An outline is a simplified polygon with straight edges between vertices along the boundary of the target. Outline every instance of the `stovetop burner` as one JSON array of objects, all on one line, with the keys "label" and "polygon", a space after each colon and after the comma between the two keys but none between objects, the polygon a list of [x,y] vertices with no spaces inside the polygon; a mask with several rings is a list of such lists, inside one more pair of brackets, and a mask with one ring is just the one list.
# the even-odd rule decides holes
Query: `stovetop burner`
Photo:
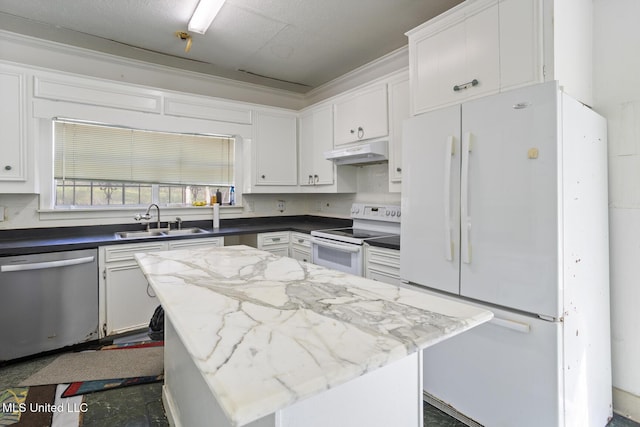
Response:
[{"label": "stovetop burner", "polygon": [[340,236],[349,237],[353,238],[366,240],[367,239],[383,237],[389,236],[390,233],[380,232],[370,230],[366,230],[353,228],[344,228],[340,229],[319,230],[319,232],[336,236]]},{"label": "stovetop burner", "polygon": [[351,218],[353,218],[353,226],[344,228],[311,231],[311,235],[314,236],[349,243],[361,245],[367,240],[398,235],[400,234],[400,207],[368,204],[353,204],[351,211]]}]

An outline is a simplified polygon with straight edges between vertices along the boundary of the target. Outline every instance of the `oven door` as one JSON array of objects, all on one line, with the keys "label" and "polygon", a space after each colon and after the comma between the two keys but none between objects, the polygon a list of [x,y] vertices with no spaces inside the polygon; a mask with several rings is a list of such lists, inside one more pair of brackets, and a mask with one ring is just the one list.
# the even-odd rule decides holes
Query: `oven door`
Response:
[{"label": "oven door", "polygon": [[361,245],[346,243],[328,239],[312,236],[311,238],[312,258],[312,262],[317,265],[360,276],[363,276],[363,249]]}]

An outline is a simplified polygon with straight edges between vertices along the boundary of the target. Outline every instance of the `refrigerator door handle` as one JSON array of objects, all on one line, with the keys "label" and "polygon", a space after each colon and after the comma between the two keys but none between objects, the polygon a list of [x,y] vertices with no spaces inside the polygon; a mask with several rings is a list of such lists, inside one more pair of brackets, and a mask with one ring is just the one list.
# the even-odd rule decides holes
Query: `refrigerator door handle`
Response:
[{"label": "refrigerator door handle", "polygon": [[471,219],[469,215],[469,166],[471,147],[472,134],[468,132],[463,135],[462,142],[462,147],[461,194],[461,258],[463,263],[470,264],[471,262],[471,244],[470,239]]},{"label": "refrigerator door handle", "polygon": [[452,229],[451,224],[451,169],[455,152],[454,145],[454,136],[448,136],[446,144],[444,163],[445,161],[444,182],[444,229],[445,235],[444,250],[446,261],[453,261],[454,247],[451,234]]},{"label": "refrigerator door handle", "polygon": [[502,327],[513,330],[517,332],[526,333],[530,333],[530,325],[526,323],[517,322],[512,320],[504,319],[494,316],[489,322],[489,323]]}]

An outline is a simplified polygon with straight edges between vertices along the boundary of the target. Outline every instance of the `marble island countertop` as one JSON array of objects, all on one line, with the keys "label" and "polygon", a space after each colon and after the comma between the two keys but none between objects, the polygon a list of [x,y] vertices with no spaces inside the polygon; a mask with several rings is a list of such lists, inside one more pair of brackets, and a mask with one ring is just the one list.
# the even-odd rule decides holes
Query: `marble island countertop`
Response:
[{"label": "marble island countertop", "polygon": [[195,362],[219,404],[233,425],[243,425],[299,401],[351,380],[491,319],[493,313],[464,304],[431,296],[415,290],[385,284],[243,246],[230,246],[218,248],[193,249],[137,254],[136,258],[188,352]]}]

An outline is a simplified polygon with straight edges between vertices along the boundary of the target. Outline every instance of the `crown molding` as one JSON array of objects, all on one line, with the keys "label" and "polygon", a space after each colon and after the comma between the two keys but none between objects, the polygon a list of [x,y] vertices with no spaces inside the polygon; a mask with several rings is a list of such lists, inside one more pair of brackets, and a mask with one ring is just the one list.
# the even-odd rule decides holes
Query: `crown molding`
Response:
[{"label": "crown molding", "polygon": [[399,71],[407,70],[409,66],[409,52],[408,45],[404,46],[339,77],[310,91],[305,94],[305,98],[306,106],[312,105],[324,100],[346,92],[359,86],[370,83],[374,81]]},{"label": "crown molding", "polygon": [[304,94],[224,77],[178,68],[182,60],[173,57],[175,64],[170,66],[133,58],[112,54],[0,29],[0,50],[3,60],[50,70],[56,70],[79,75],[155,87],[165,89],[252,103],[264,104],[296,110],[306,105]]},{"label": "crown molding", "polygon": [[[408,69],[409,61],[408,46],[404,46],[320,86],[305,93],[300,93],[216,75],[180,68],[180,63],[186,61],[179,58],[171,58],[174,62],[171,66],[72,45],[60,42],[0,29],[0,50],[3,60],[47,70],[54,70],[87,77],[99,78],[127,83],[231,100],[298,110],[344,93],[356,88],[386,77],[396,72]],[[143,57],[158,55],[150,52],[144,52]]]}]

